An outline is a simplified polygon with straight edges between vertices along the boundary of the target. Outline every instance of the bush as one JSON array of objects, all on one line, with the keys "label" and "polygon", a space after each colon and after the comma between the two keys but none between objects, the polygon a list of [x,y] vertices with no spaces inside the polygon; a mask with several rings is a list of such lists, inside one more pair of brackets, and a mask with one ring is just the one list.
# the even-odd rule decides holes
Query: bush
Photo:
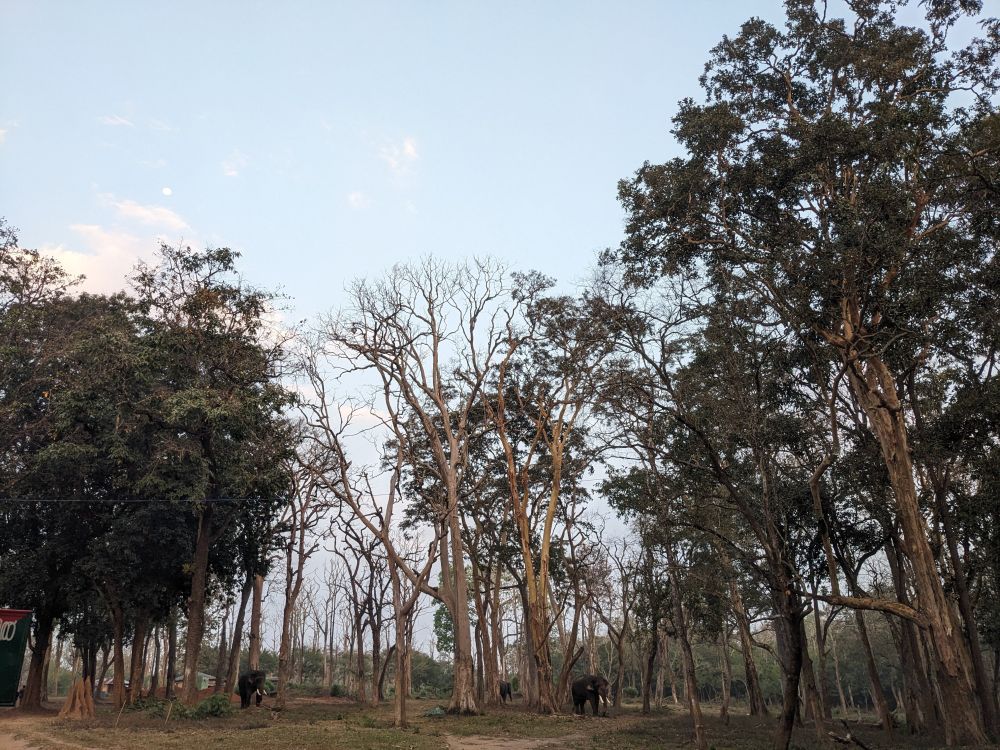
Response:
[{"label": "bush", "polygon": [[331,685],[330,692],[330,697],[345,697],[347,693],[346,689],[340,684],[335,683]]},{"label": "bush", "polygon": [[127,706],[125,710],[134,711],[140,711],[156,717],[163,717],[166,713],[168,702],[157,698],[150,697],[137,700]]},{"label": "bush", "polygon": [[624,687],[622,692],[625,699],[632,700],[638,698],[639,694],[638,689],[630,686]]},{"label": "bush", "polygon": [[224,717],[232,715],[234,711],[232,704],[227,696],[220,694],[216,694],[200,702],[191,713],[192,718],[200,719],[210,717]]}]

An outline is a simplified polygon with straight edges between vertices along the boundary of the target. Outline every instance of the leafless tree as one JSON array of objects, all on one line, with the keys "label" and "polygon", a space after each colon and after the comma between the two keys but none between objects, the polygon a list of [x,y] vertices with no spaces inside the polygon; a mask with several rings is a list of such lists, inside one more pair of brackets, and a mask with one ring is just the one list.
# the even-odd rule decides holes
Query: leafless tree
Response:
[{"label": "leafless tree", "polygon": [[[487,372],[504,344],[508,290],[504,266],[489,260],[456,265],[427,258],[416,264],[395,266],[382,280],[357,282],[350,288],[348,308],[325,322],[324,341],[329,352],[343,359],[345,372],[368,372],[376,377],[379,408],[400,455],[393,481],[397,484],[403,462],[421,472],[430,466],[439,490],[423,498],[433,511],[442,584],[434,590],[424,584],[425,589],[445,604],[455,628],[454,683],[449,711],[476,713],[471,629],[459,502],[468,456],[472,413],[478,408]],[[411,581],[419,581],[419,573],[405,566]],[[403,571],[400,556],[390,553],[394,563]],[[353,485],[345,494],[356,495]]]}]

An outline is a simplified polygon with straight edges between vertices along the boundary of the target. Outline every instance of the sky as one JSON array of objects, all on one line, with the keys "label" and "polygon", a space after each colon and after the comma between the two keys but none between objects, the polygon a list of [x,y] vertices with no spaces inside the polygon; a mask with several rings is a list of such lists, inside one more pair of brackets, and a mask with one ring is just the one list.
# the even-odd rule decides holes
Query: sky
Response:
[{"label": "sky", "polygon": [[21,245],[54,253],[94,291],[118,290],[137,259],[150,259],[159,242],[233,247],[243,253],[241,268],[248,281],[289,294],[291,315],[304,320],[338,306],[351,279],[379,274],[394,263],[428,254],[457,259],[492,254],[516,268],[539,270],[570,286],[584,281],[598,251],[619,243],[624,216],[616,197],[618,180],[629,176],[646,160],[661,161],[676,154],[669,123],[680,98],[702,96],[697,81],[711,47],[752,15],[780,19],[779,1],[645,2],[177,2],[0,0],[0,215],[19,230]]}]

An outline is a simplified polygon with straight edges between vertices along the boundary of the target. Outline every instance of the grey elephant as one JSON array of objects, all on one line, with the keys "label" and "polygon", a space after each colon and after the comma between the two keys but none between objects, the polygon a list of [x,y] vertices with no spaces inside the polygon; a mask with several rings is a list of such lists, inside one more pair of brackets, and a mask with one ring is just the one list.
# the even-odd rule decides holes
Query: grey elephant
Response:
[{"label": "grey elephant", "polygon": [[610,704],[609,697],[610,684],[605,678],[599,675],[593,675],[587,674],[572,683],[571,689],[574,706],[574,713],[585,715],[585,705],[589,700],[594,716],[598,716],[598,702],[604,707],[603,715],[607,716],[607,710]]},{"label": "grey elephant", "polygon": [[503,704],[510,700],[512,701],[512,687],[510,682],[501,680],[499,684],[500,692],[500,697]]},{"label": "grey elephant", "polygon": [[256,694],[256,705],[260,706],[262,701],[262,697],[267,694],[265,684],[267,674],[263,671],[250,671],[250,672],[240,675],[238,681],[238,690],[241,700],[241,709],[250,708],[252,695]]}]

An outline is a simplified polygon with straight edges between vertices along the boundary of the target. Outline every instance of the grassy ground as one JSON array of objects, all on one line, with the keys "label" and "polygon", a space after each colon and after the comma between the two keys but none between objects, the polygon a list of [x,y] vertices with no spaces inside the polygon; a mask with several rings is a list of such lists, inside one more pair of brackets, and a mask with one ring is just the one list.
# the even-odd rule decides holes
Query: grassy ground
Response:
[{"label": "grassy ground", "polygon": [[[437,704],[432,701],[413,700],[407,703],[413,726],[407,730],[392,729],[392,705],[375,708],[360,707],[344,700],[298,698],[279,714],[265,707],[239,712],[227,718],[184,719],[156,717],[140,712],[124,712],[120,719],[110,706],[99,706],[96,720],[84,722],[60,720],[53,713],[25,715],[17,711],[0,712],[0,747],[16,738],[27,747],[42,750],[64,750],[68,748],[105,748],[109,750],[245,750],[250,747],[271,750],[304,750],[336,748],[355,750],[452,750],[463,747],[475,750],[636,750],[643,748],[686,749],[692,747],[690,727],[686,714],[670,706],[645,717],[634,707],[626,707],[612,718],[575,717],[571,715],[548,717],[528,713],[516,705],[501,707],[479,717],[428,717],[423,714]],[[706,706],[706,726],[711,746],[718,750],[746,750],[769,747],[774,723],[736,714],[728,725],[719,722],[712,707]],[[916,743],[901,734],[889,740],[877,728],[852,726],[853,730],[872,750],[910,747],[937,748],[933,740]],[[809,749],[818,745],[813,727],[798,728],[792,746]]]}]

